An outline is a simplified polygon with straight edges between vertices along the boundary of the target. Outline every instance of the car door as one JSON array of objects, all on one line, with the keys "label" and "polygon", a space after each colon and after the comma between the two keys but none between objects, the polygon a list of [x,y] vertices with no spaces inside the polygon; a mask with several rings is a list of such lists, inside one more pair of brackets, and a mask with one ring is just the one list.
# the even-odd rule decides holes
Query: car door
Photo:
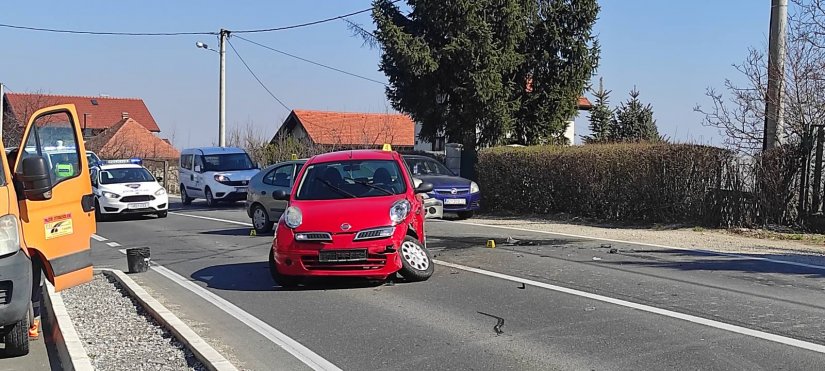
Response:
[{"label": "car door", "polygon": [[189,154],[182,154],[180,158],[179,173],[179,180],[181,184],[186,190],[188,196],[192,196],[190,188],[192,187],[192,169],[193,155]]},{"label": "car door", "polygon": [[194,161],[193,170],[191,178],[193,182],[192,187],[192,193],[194,196],[202,198],[205,197],[205,186],[203,176],[204,167],[203,162],[203,156],[195,154],[194,157]]},{"label": "car door", "polygon": [[270,217],[273,220],[277,220],[287,207],[287,201],[281,200],[275,200],[272,196],[273,192],[280,190],[290,193],[292,183],[295,171],[295,164],[287,164],[276,167],[263,177],[264,189],[262,192],[266,192],[266,195],[262,195],[262,199]]},{"label": "car door", "polygon": [[[24,245],[45,258],[45,274],[58,291],[92,280],[92,268],[90,239],[96,228],[94,216],[94,203],[88,162],[85,153],[81,130],[78,123],[75,105],[60,105],[39,110],[32,115],[27,125],[21,142],[22,146],[14,167],[15,182],[22,190],[19,200],[20,220]],[[36,166],[49,174],[33,178],[32,163],[37,164],[37,157],[45,158],[46,152],[55,149],[68,152],[67,156],[52,159],[45,167]]]}]

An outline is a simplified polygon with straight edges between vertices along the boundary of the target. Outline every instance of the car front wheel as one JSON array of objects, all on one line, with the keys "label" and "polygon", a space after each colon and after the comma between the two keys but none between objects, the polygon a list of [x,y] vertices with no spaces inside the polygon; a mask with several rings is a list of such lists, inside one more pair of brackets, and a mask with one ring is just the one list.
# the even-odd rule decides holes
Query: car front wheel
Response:
[{"label": "car front wheel", "polygon": [[459,219],[464,220],[472,218],[474,216],[474,212],[472,211],[463,211],[457,213]]},{"label": "car front wheel", "polygon": [[423,281],[429,279],[432,275],[434,271],[434,265],[429,252],[418,240],[411,236],[406,236],[401,245],[399,253],[401,256],[402,268],[399,272],[404,278],[410,281]]},{"label": "car front wheel", "polygon": [[168,211],[166,210],[162,211],[159,211],[157,214],[158,218],[166,218],[168,215]]},{"label": "car front wheel", "polygon": [[284,288],[292,288],[298,286],[302,281],[302,277],[288,275],[284,275],[279,272],[277,268],[277,264],[274,258],[274,251],[270,249],[269,263],[269,267],[271,275],[274,281],[280,286]]},{"label": "car front wheel", "polygon": [[270,221],[266,212],[263,207],[259,205],[254,205],[252,212],[252,218],[253,226],[257,234],[267,233],[272,231],[274,224],[272,221]]}]

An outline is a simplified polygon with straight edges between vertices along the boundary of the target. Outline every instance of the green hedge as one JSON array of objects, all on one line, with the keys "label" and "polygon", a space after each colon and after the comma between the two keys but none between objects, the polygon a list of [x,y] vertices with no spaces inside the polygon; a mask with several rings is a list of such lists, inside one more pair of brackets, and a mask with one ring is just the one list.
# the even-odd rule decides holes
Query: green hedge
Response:
[{"label": "green hedge", "polygon": [[[706,146],[679,144],[651,144],[636,143],[575,146],[499,147],[480,151],[476,170],[486,209],[490,211],[505,211],[523,213],[549,213],[562,212],[576,215],[610,220],[656,222],[674,222],[701,221],[717,224],[729,224],[721,210],[730,207],[714,207],[715,197],[707,198],[716,190],[725,190],[738,183],[733,154],[727,150]],[[741,203],[742,197],[734,197]]]}]

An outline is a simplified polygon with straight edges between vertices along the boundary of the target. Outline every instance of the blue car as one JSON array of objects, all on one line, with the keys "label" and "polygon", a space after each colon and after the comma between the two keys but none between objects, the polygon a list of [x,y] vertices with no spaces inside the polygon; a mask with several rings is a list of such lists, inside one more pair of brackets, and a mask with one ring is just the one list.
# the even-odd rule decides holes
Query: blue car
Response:
[{"label": "blue car", "polygon": [[459,218],[464,219],[472,217],[475,211],[480,209],[480,191],[478,186],[475,182],[457,176],[439,161],[430,157],[417,155],[404,155],[403,157],[414,177],[434,185],[434,190],[427,195],[443,202],[443,211],[457,213]]}]

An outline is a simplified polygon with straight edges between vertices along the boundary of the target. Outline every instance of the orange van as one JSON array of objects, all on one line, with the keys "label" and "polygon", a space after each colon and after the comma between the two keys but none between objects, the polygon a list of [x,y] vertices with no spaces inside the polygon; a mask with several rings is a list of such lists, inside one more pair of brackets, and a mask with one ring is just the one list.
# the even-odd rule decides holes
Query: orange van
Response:
[{"label": "orange van", "polygon": [[[42,275],[46,277],[58,291],[92,280],[90,237],[95,232],[94,205],[89,169],[81,130],[74,105],[60,105],[42,109],[34,113],[27,123],[21,143],[15,154],[3,156],[0,168],[0,339],[5,345],[5,356],[18,356],[27,354],[29,349],[29,329],[34,322],[33,301],[39,300]],[[51,150],[67,154],[58,161],[46,161],[45,157]]]}]

